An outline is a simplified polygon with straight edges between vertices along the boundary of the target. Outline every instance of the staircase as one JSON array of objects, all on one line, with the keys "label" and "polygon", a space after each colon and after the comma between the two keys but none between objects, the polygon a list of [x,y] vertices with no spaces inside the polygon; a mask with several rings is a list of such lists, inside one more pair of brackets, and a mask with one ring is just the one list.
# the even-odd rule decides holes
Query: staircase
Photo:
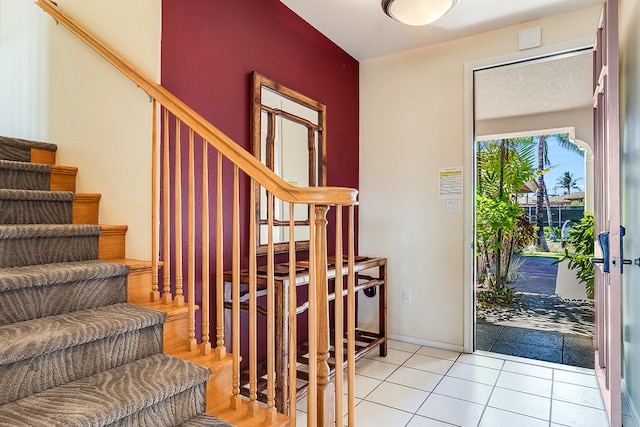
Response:
[{"label": "staircase", "polygon": [[105,227],[97,224],[99,195],[75,195],[75,169],[54,166],[56,145],[0,137],[0,384],[0,426],[228,426],[231,425],[206,413],[207,383],[215,384],[208,368],[163,353],[163,324],[169,319],[165,312],[130,303],[127,298],[136,299],[136,289],[127,288],[137,280],[144,281],[145,267],[138,262],[107,262],[124,257],[124,227]]}]

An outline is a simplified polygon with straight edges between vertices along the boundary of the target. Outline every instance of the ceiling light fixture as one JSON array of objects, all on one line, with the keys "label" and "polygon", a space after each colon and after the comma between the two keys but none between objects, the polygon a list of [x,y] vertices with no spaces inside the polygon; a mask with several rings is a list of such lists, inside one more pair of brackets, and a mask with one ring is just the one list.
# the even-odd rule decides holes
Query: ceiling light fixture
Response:
[{"label": "ceiling light fixture", "polygon": [[420,26],[429,24],[437,20],[447,13],[459,0],[382,0],[382,7],[385,13],[390,17],[402,23],[413,26]]}]

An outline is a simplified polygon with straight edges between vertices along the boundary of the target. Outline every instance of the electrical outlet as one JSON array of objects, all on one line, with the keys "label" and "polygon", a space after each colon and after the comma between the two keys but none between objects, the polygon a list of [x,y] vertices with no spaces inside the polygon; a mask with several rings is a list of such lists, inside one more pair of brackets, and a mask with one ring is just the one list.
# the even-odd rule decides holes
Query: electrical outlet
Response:
[{"label": "electrical outlet", "polygon": [[405,303],[411,303],[411,291],[406,289],[402,291],[402,302]]}]

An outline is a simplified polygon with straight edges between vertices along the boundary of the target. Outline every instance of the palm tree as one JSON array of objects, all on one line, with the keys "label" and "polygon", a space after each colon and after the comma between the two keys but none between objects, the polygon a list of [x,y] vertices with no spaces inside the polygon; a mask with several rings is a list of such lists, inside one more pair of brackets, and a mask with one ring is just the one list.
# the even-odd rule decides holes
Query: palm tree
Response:
[{"label": "palm tree", "polygon": [[574,179],[574,175],[570,172],[566,170],[562,176],[558,178],[556,182],[557,186],[562,188],[565,190],[565,194],[571,194],[571,189],[580,190],[577,184],[581,177]]},{"label": "palm tree", "polygon": [[[544,225],[543,210],[545,199],[545,195],[547,195],[545,182],[542,172],[544,170],[545,166],[549,164],[548,155],[548,148],[546,143],[547,135],[538,136],[538,184],[539,188],[537,193],[536,206],[536,223],[538,227],[538,245],[543,251],[548,252],[549,250],[544,233]],[[549,212],[547,212],[548,220],[550,220]],[[551,233],[553,233],[553,227],[551,227]]]},{"label": "palm tree", "polygon": [[561,147],[583,156],[584,154],[582,150],[571,142],[569,138],[569,134],[556,134],[554,135],[543,135],[538,137],[538,182],[539,188],[536,203],[536,222],[538,226],[538,245],[544,251],[549,251],[544,234],[544,226],[543,209],[546,202],[547,214],[547,218],[550,229],[550,235],[552,239],[556,238],[553,228],[553,224],[552,219],[548,193],[546,187],[543,174],[544,169],[549,166],[547,139],[551,137],[555,137]]}]

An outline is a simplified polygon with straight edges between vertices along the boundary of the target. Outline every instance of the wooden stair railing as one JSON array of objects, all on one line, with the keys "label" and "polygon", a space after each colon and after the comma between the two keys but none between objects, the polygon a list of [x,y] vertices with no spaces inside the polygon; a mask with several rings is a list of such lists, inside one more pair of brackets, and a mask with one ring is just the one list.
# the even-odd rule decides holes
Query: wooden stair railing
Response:
[{"label": "wooden stair railing", "polygon": [[[354,426],[355,338],[354,208],[357,203],[357,190],[337,187],[294,187],[284,182],[280,177],[172,94],[67,15],[52,0],[37,0],[36,4],[89,46],[148,94],[152,102],[152,264],[151,300],[188,308],[189,316],[186,349],[223,360],[227,357],[227,345],[231,344],[233,359],[232,387],[228,392],[230,410],[245,410],[252,418],[264,413],[264,421],[271,424],[276,418],[275,387],[288,380],[289,424],[296,425],[297,305],[296,286],[290,286],[288,297],[289,307],[284,314],[289,320],[289,348],[276,348],[275,326],[274,251],[273,234],[274,222],[273,201],[277,199],[288,204],[292,213],[296,204],[307,205],[316,218],[309,226],[310,246],[309,255],[308,320],[309,371],[307,426],[343,426],[342,385],[345,357],[348,369],[348,426]],[[267,268],[268,272],[266,330],[267,401],[265,410],[258,405],[257,392],[259,355],[256,280],[258,264],[254,190],[257,185],[264,187],[269,198]],[[327,213],[331,206],[335,209],[336,255],[341,260],[346,248],[347,272],[346,308],[342,298],[335,298],[335,329],[336,381],[331,382],[328,361],[330,354],[330,329],[327,271]],[[249,368],[249,401],[240,395],[241,340],[240,291],[240,267],[246,261],[249,271],[248,347],[244,352]],[[231,283],[231,337],[225,337],[223,270],[230,265],[233,273]],[[292,214],[289,229],[289,277],[294,284],[296,275],[295,227]],[[215,264],[215,332],[211,337],[209,297],[211,264]],[[276,353],[288,356],[290,378],[276,378],[274,364]],[[248,207],[241,207],[240,186],[248,182],[251,201]],[[343,348],[343,314],[347,310],[346,357]],[[343,241],[343,210],[347,211],[346,242]],[[345,273],[341,267],[335,282],[342,285]],[[228,187],[225,172],[232,168],[232,184]],[[215,191],[215,204],[209,201],[209,190]],[[182,155],[187,155],[187,169],[183,171]],[[186,176],[187,197],[183,196],[183,181]],[[223,236],[231,235],[231,245],[226,245]],[[209,238],[212,232],[215,236],[215,245],[210,245]],[[211,211],[215,211],[214,225],[209,222]],[[182,269],[186,253],[186,278]],[[198,323],[201,327],[200,337],[195,335]],[[199,220],[195,214],[199,205],[201,214]],[[215,261],[210,260],[215,251]],[[162,266],[162,278],[158,273]]]}]

